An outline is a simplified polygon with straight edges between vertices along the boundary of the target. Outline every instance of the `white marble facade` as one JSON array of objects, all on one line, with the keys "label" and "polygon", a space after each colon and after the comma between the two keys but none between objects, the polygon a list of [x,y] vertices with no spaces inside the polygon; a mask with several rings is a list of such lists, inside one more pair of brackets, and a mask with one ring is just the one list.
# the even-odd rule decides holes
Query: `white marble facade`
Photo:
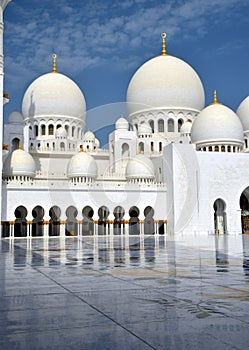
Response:
[{"label": "white marble facade", "polygon": [[55,54],[52,70],[34,80],[23,95],[22,111],[12,111],[4,130],[2,198],[2,236],[25,235],[38,235],[91,234],[96,231],[96,225],[103,226],[103,233],[110,233],[112,229],[118,228],[120,234],[125,233],[126,225],[134,224],[138,229],[132,233],[166,233],[170,234],[185,233],[241,233],[247,230],[249,183],[248,171],[249,167],[248,141],[249,125],[249,96],[242,102],[236,113],[219,102],[215,91],[213,103],[206,107],[204,89],[199,76],[189,64],[165,52],[165,39],[163,35],[162,44],[162,54],[143,64],[134,74],[127,89],[127,101],[128,119],[122,116],[117,119],[114,130],[109,136],[109,149],[103,149],[92,131],[85,131],[86,117],[86,102],[80,88],[68,77],[57,71]]}]

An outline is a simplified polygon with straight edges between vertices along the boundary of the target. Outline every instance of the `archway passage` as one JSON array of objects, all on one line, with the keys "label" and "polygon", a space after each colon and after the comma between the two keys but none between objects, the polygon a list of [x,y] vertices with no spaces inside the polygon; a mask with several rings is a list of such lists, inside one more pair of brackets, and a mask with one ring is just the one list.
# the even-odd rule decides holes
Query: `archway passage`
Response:
[{"label": "archway passage", "polygon": [[144,224],[144,234],[153,234],[155,233],[154,226],[154,217],[153,219],[154,214],[154,210],[151,206],[147,206],[144,210],[144,217],[145,215]]},{"label": "archway passage", "polygon": [[50,208],[49,213],[50,218],[49,225],[49,236],[59,236],[60,234],[60,219],[61,211],[59,207],[58,206],[54,206]]},{"label": "archway passage", "polygon": [[241,217],[241,221],[242,233],[249,233],[249,187],[247,187],[243,192],[241,195],[240,200]]},{"label": "archway passage", "polygon": [[215,201],[213,206],[214,210],[214,229],[216,234],[223,234],[227,232],[227,228],[226,211],[225,213],[226,206],[225,201],[221,199],[220,198]]},{"label": "archway passage", "polygon": [[120,235],[122,231],[122,229],[124,225],[124,221],[123,219],[125,212],[124,208],[121,206],[116,206],[113,212],[114,216],[114,235]]},{"label": "archway passage", "polygon": [[135,206],[134,206],[130,208],[129,213],[130,218],[129,221],[129,234],[132,235],[138,235],[140,234],[139,219],[139,209]]},{"label": "archway passage", "polygon": [[23,206],[18,206],[15,210],[14,214],[16,218],[15,220],[14,229],[14,236],[17,237],[23,237],[27,236],[27,222],[26,218],[27,214],[27,209]]},{"label": "archway passage", "polygon": [[82,235],[86,235],[85,236],[89,235],[93,235],[94,233],[94,227],[93,218],[94,212],[91,206],[85,206],[82,211],[83,218],[82,227]]},{"label": "archway passage", "polygon": [[110,213],[108,208],[105,206],[101,206],[98,211],[98,217],[99,215],[98,224],[98,235],[106,235],[108,228],[109,228],[109,224],[107,222],[109,214]]},{"label": "archway passage", "polygon": [[78,213],[77,209],[73,206],[69,206],[66,211],[66,217],[67,215],[66,224],[66,236],[74,236],[78,235],[78,228],[77,221],[76,216],[77,218]]},{"label": "archway passage", "polygon": [[41,206],[37,206],[33,208],[32,213],[33,218],[32,223],[32,236],[43,236],[43,225],[44,219],[43,221],[44,214],[44,210]]}]

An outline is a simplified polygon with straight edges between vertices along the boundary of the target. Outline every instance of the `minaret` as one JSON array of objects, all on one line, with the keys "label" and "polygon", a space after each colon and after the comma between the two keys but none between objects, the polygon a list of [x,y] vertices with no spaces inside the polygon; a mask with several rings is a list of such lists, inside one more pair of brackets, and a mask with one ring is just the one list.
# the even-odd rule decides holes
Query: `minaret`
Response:
[{"label": "minaret", "polygon": [[[1,180],[0,189],[0,221],[2,217],[2,163],[2,158],[3,136],[3,106],[5,102],[7,102],[4,97],[3,85],[4,67],[3,46],[3,34],[4,30],[3,17],[3,13],[6,7],[11,0],[0,0],[0,175],[1,177],[0,182]],[[0,238],[1,236],[1,230],[0,232]],[[0,224],[0,228],[2,228],[1,226]]]}]

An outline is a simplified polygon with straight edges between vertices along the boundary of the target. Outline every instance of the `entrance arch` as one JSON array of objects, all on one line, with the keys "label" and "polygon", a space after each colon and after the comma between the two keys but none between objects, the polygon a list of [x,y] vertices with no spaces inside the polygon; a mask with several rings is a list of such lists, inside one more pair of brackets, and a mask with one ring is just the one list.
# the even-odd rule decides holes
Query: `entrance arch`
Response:
[{"label": "entrance arch", "polygon": [[214,225],[215,233],[218,234],[223,234],[227,232],[227,226],[226,209],[226,205],[223,199],[220,198],[215,201],[213,206],[214,210]]},{"label": "entrance arch", "polygon": [[241,219],[242,233],[249,232],[249,187],[247,187],[242,193],[240,197],[240,203],[241,215]]},{"label": "entrance arch", "polygon": [[14,236],[17,237],[26,237],[27,235],[27,222],[26,217],[28,213],[26,208],[23,206],[18,206],[15,210],[14,214],[16,218],[15,220],[14,229]]}]

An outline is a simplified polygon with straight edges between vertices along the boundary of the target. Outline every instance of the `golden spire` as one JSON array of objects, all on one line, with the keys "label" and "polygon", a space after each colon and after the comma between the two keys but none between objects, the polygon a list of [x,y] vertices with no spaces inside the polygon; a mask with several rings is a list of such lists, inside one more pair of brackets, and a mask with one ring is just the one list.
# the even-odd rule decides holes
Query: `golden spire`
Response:
[{"label": "golden spire", "polygon": [[162,42],[162,51],[161,55],[164,56],[166,56],[166,39],[165,41],[166,37],[166,33],[165,32],[161,34]]},{"label": "golden spire", "polygon": [[57,72],[57,64],[56,66],[57,61],[56,63],[57,55],[55,54],[53,54],[52,58],[53,56],[53,68],[52,72],[55,73]]},{"label": "golden spire", "polygon": [[211,105],[216,104],[221,104],[217,99],[217,92],[218,91],[214,90],[213,97],[213,103],[212,101]]}]

